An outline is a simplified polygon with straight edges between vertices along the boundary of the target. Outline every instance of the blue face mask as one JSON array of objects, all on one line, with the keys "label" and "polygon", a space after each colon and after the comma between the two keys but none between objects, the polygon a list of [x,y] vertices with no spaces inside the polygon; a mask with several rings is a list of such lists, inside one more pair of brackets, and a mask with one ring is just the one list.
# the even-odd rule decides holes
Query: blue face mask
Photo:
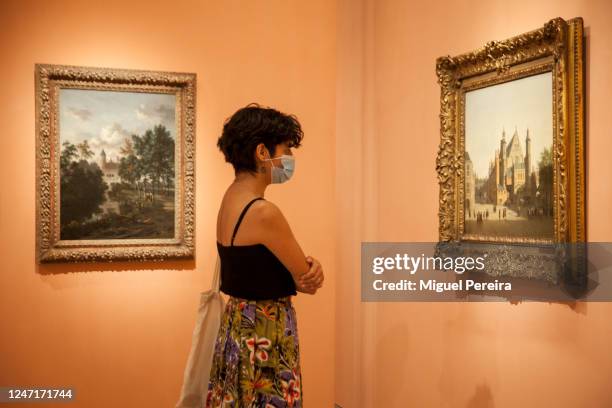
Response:
[{"label": "blue face mask", "polygon": [[[271,176],[271,183],[274,184],[278,183],[282,183],[290,179],[294,172],[295,164],[295,160],[293,156],[284,154],[279,157],[281,161],[283,167],[281,168],[274,166],[274,163],[272,161]],[[264,161],[270,161],[275,159],[269,158],[268,159],[264,159]]]}]

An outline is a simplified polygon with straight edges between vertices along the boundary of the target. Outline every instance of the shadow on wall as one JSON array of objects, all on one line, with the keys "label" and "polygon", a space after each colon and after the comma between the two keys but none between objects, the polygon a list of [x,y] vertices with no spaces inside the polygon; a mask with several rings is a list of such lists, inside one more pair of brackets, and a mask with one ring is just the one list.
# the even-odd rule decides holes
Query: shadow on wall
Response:
[{"label": "shadow on wall", "polygon": [[473,395],[467,403],[466,408],[494,408],[493,396],[491,390],[486,383],[477,386]]}]

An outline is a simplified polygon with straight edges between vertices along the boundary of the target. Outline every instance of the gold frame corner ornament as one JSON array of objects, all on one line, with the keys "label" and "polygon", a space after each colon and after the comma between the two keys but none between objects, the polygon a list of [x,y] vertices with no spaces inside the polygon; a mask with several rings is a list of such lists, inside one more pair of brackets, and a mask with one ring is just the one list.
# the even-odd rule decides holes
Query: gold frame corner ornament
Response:
[{"label": "gold frame corner ornament", "polygon": [[[195,161],[196,73],[186,73],[44,64],[36,63],[35,67],[36,163],[36,263],[77,262],[147,261],[159,261],[171,259],[193,259],[195,255]],[[59,240],[59,169],[58,94],[59,88],[167,93],[176,95],[176,113],[175,172],[177,180],[175,198],[175,233],[172,239],[133,239]]]}]

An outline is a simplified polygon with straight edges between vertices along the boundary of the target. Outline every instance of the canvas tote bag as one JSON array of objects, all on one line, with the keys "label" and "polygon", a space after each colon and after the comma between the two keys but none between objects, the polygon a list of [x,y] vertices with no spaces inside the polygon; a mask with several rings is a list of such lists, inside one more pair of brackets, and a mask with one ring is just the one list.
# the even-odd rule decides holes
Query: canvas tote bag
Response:
[{"label": "canvas tote bag", "polygon": [[220,261],[218,253],[215,268],[211,290],[201,292],[197,318],[192,337],[192,345],[188,357],[180,396],[175,408],[203,408],[206,398],[215,342],[224,310],[225,303],[219,291],[220,283]]}]

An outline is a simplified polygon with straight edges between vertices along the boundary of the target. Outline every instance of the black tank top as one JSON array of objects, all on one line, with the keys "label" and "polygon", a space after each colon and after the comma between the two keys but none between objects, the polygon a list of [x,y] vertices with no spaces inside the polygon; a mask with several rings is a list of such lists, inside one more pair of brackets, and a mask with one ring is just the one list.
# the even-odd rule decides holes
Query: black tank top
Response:
[{"label": "black tank top", "polygon": [[290,272],[270,250],[263,243],[234,246],[234,239],[239,226],[246,212],[253,202],[264,197],[257,197],[249,202],[242,211],[234,228],[230,246],[225,246],[217,241],[217,247],[221,262],[221,281],[220,290],[231,296],[254,300],[273,299],[297,294],[295,283]]}]

